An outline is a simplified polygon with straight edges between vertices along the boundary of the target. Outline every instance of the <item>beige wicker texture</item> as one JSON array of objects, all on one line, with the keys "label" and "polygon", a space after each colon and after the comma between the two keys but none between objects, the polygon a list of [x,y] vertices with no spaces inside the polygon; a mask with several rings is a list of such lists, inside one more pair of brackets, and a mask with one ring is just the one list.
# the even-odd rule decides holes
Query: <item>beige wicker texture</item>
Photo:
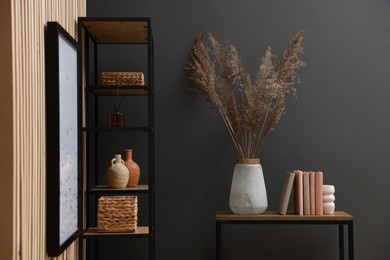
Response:
[{"label": "beige wicker texture", "polygon": [[101,84],[105,86],[144,86],[145,82],[144,81],[144,76],[142,72],[102,72],[101,75]]},{"label": "beige wicker texture", "polygon": [[137,215],[138,211],[137,200],[137,196],[102,196],[98,201],[98,217],[97,230],[100,232],[135,232],[137,228]]}]

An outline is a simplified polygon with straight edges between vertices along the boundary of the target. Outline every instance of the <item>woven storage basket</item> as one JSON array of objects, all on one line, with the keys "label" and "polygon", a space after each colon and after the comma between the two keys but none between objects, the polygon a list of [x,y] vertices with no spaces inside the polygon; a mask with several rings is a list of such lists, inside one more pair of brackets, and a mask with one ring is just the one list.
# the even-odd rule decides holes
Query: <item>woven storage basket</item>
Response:
[{"label": "woven storage basket", "polygon": [[138,211],[137,200],[137,196],[102,196],[98,201],[98,217],[97,230],[100,232],[134,232],[137,228],[137,215]]},{"label": "woven storage basket", "polygon": [[101,75],[101,84],[107,86],[126,86],[130,85],[139,86],[144,86],[144,76],[142,72],[102,72]]}]

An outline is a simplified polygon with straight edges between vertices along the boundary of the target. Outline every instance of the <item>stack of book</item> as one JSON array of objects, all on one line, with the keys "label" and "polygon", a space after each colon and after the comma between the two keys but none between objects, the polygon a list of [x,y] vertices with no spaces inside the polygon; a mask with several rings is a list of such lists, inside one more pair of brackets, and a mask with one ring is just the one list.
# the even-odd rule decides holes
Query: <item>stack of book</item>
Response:
[{"label": "stack of book", "polygon": [[300,215],[323,215],[324,213],[323,207],[324,203],[323,198],[323,172],[319,171],[316,172],[312,171],[306,171],[296,170],[292,172],[287,172],[285,176],[281,194],[279,209],[279,213],[283,215],[287,214],[287,210],[291,194],[294,190],[294,208],[295,214]]}]

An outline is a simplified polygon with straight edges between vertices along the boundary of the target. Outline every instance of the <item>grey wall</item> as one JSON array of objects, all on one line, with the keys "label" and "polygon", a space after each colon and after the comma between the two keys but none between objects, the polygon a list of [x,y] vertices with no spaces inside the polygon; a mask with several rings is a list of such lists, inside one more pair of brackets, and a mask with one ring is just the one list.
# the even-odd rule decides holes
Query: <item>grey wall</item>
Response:
[{"label": "grey wall", "polygon": [[[157,193],[156,200],[156,251],[158,260],[214,260],[215,232],[214,211],[227,209],[230,185],[236,153],[218,113],[204,104],[188,88],[191,84],[183,70],[196,34],[203,31],[212,31],[220,41],[228,40],[238,48],[246,67],[252,74],[256,72],[259,61],[267,46],[271,46],[274,52],[280,54],[293,35],[300,29],[307,30],[304,42],[306,67],[299,72],[302,82],[298,86],[298,99],[288,99],[287,112],[278,125],[275,133],[268,137],[261,156],[269,199],[269,210],[277,210],[283,172],[294,169],[324,170],[326,183],[336,185],[336,209],[348,211],[355,216],[355,259],[390,260],[390,210],[389,193],[390,123],[389,119],[390,77],[390,2],[386,0],[330,0],[326,1],[294,0],[235,1],[231,0],[198,1],[167,0],[163,1],[89,0],[87,4],[88,16],[151,16],[154,33],[155,45]],[[223,259],[310,259],[322,260],[337,259],[337,229],[320,226],[311,227],[291,226],[245,226],[223,228]],[[120,260],[130,243],[140,247],[147,246],[142,242],[132,240],[124,242],[117,241],[110,247]]]}]

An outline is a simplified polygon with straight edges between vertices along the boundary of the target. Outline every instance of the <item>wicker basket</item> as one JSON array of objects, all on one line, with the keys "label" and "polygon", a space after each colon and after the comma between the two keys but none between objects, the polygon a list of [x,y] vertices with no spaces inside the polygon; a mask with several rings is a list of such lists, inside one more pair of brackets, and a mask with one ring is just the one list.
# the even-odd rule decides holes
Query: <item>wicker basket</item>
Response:
[{"label": "wicker basket", "polygon": [[144,81],[144,76],[142,72],[102,72],[101,75],[101,84],[107,86],[132,86],[130,85],[137,86],[144,86],[145,82]]},{"label": "wicker basket", "polygon": [[97,230],[100,232],[134,232],[137,228],[137,214],[138,210],[137,201],[137,196],[102,196],[98,201],[98,217]]}]

